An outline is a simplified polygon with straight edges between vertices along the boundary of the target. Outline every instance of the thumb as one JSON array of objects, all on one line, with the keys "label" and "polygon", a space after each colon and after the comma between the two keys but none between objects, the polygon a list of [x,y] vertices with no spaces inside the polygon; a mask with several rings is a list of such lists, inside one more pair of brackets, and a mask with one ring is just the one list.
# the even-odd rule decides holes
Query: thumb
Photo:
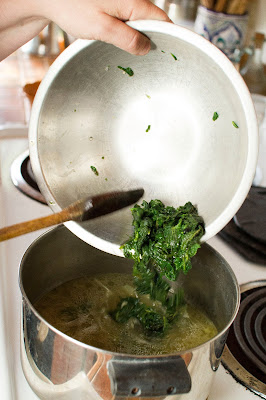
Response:
[{"label": "thumb", "polygon": [[143,34],[132,28],[127,25],[122,21],[106,14],[102,21],[101,30],[97,39],[114,45],[132,54],[137,55],[144,55],[148,53],[151,47],[149,38]]}]

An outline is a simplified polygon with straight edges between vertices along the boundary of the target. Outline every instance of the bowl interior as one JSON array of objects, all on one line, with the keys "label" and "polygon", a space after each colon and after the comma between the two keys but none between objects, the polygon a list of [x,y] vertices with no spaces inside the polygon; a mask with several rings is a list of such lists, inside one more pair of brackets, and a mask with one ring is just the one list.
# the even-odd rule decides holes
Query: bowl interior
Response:
[{"label": "bowl interior", "polygon": [[[256,118],[249,94],[242,80],[230,62],[221,52],[203,38],[185,29],[166,23],[159,23],[142,30],[152,39],[152,49],[147,56],[133,56],[111,45],[96,41],[77,41],[57,59],[42,83],[35,99],[30,127],[30,151],[34,172],[41,190],[52,208],[57,211],[80,198],[113,190],[125,190],[143,186],[145,200],[160,199],[167,205],[178,206],[190,201],[197,206],[206,223],[205,240],[217,233],[232,217],[244,200],[251,183],[256,164]],[[68,228],[88,243],[114,254],[119,254],[119,247],[132,232],[130,207],[121,211],[81,224],[71,222],[67,223]],[[131,68],[135,75],[130,76],[118,67]],[[93,173],[90,166],[96,166],[99,176]],[[218,112],[219,118],[213,122],[213,113]],[[236,122],[239,128],[234,127],[232,121]]]}]

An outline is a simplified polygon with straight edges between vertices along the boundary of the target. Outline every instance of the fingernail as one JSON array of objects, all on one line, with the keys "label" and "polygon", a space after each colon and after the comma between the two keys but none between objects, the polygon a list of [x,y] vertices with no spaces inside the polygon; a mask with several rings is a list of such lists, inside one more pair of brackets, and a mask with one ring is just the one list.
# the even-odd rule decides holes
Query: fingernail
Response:
[{"label": "fingernail", "polygon": [[147,54],[150,50],[151,48],[151,44],[149,39],[145,38],[142,42],[139,48],[138,47],[138,51],[137,54],[139,55],[143,55]]}]

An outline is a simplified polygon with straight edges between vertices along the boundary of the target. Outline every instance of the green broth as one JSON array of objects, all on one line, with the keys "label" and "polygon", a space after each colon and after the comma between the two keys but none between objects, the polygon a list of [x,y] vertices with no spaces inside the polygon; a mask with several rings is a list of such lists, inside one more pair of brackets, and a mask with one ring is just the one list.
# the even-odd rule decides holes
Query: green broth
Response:
[{"label": "green broth", "polygon": [[[36,309],[45,320],[60,331],[77,340],[95,347],[114,352],[141,355],[153,355],[168,354],[190,349],[207,341],[217,334],[217,330],[214,324],[203,311],[188,303],[180,309],[180,315],[165,335],[156,337],[148,337],[144,335],[139,322],[132,319],[124,324],[115,322],[109,314],[109,311],[114,309],[121,298],[128,296],[136,296],[133,284],[133,276],[126,274],[110,273],[95,275],[73,280],[59,286],[45,295],[34,305]],[[141,301],[151,301],[143,297]]]}]

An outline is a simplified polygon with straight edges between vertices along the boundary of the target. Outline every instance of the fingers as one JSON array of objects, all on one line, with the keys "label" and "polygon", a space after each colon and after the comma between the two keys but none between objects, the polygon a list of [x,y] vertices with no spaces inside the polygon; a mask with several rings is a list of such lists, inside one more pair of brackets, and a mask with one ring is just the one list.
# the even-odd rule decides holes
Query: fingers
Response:
[{"label": "fingers", "polygon": [[97,39],[110,43],[134,55],[144,55],[148,53],[150,49],[150,40],[144,35],[125,24],[123,21],[130,21],[144,19],[162,20],[163,21],[171,22],[171,21],[165,12],[155,5],[149,0],[124,0],[118,0],[116,3],[116,7],[111,10],[106,10],[101,19],[101,34]]},{"label": "fingers", "polygon": [[148,53],[150,49],[150,40],[145,36],[139,32],[130,27],[123,22],[106,14],[101,21],[101,27],[100,31],[96,35],[95,39],[110,43],[132,54],[137,55],[144,55]]},{"label": "fingers", "polygon": [[39,15],[43,15],[47,18],[53,21],[73,37],[87,39],[94,39],[104,41],[112,44],[132,54],[139,55],[145,55],[150,49],[150,44],[149,39],[139,32],[125,24],[125,21],[129,21],[145,19],[155,20],[170,21],[166,13],[149,0],[58,0],[55,2],[52,0],[39,1],[40,6]]},{"label": "fingers", "polygon": [[[126,3],[122,0],[121,3],[123,3],[124,7],[120,6],[120,12],[127,14],[123,17],[121,19],[134,21],[133,20],[145,19],[156,20],[160,20],[169,22],[171,21],[167,15],[163,10],[156,6],[149,0],[128,0]],[[117,15],[118,19],[120,17]]]}]

